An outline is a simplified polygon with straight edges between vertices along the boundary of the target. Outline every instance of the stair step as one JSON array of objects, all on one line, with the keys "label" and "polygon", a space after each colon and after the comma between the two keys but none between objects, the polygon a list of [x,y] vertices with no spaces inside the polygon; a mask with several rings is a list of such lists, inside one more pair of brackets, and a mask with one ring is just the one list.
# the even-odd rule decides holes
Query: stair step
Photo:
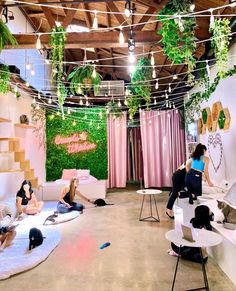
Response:
[{"label": "stair step", "polygon": [[10,140],[9,143],[9,151],[15,152],[20,151],[20,140],[18,139],[14,140]]},{"label": "stair step", "polygon": [[38,179],[36,176],[35,178],[31,179],[30,180],[31,183],[33,188],[37,188],[38,189],[39,188]]},{"label": "stair step", "polygon": [[6,137],[2,137],[1,139],[0,137],[0,141],[11,141],[20,140],[18,138]]},{"label": "stair step", "polygon": [[15,161],[17,162],[21,162],[25,161],[25,152],[23,149],[22,151],[14,152],[15,156]]},{"label": "stair step", "polygon": [[20,164],[20,168],[25,171],[30,169],[30,160],[24,160],[26,161],[21,161]]},{"label": "stair step", "polygon": [[11,122],[11,120],[6,118],[0,117],[0,122]]},{"label": "stair step", "polygon": [[28,169],[30,170],[26,170],[25,173],[25,179],[29,180],[34,179],[34,169]]},{"label": "stair step", "polygon": [[11,169],[7,170],[2,170],[4,171],[0,170],[0,173],[7,173],[18,172],[22,172],[22,170],[20,169]]}]

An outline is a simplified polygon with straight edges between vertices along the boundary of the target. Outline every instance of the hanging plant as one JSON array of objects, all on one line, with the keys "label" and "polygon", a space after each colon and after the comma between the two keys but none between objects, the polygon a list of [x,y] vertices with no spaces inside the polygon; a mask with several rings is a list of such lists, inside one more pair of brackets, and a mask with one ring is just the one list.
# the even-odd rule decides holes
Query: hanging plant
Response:
[{"label": "hanging plant", "polygon": [[[208,100],[213,92],[215,91],[221,79],[218,73],[212,84],[203,92],[198,92],[191,95],[190,99],[185,105],[185,123],[187,124],[193,122],[195,113],[199,113],[201,110],[201,106],[199,105],[203,102]],[[233,68],[224,73],[223,79],[232,76],[236,73],[236,66],[233,67]]]},{"label": "hanging plant", "polygon": [[152,78],[152,72],[151,63],[149,58],[141,57],[138,61],[134,73],[132,74],[130,90],[131,91],[131,95],[127,98],[127,102],[129,110],[129,115],[132,120],[134,116],[138,109],[141,105],[144,100],[147,107],[148,107],[151,101],[151,87],[149,86],[150,82],[149,80]]},{"label": "hanging plant", "polygon": [[62,82],[58,83],[57,85],[58,93],[57,91],[58,99],[58,104],[60,109],[62,113],[62,116],[64,116],[64,111],[63,107],[65,100],[67,96],[67,90],[65,86]]},{"label": "hanging plant", "polygon": [[213,24],[210,29],[210,32],[214,33],[211,42],[211,46],[215,49],[216,64],[218,72],[219,78],[223,78],[226,71],[227,71],[228,65],[228,52],[229,44],[231,37],[231,29],[229,25],[230,23],[228,19],[224,18],[222,19],[215,19]]},{"label": "hanging plant", "polygon": [[117,102],[116,102],[113,100],[112,100],[108,102],[106,106],[106,108],[113,117],[117,118],[121,116],[122,112],[121,108],[118,106]]},{"label": "hanging plant", "polygon": [[[194,54],[196,50],[196,42],[197,38],[195,36],[196,21],[195,17],[184,17],[184,15],[189,13],[189,9],[191,4],[191,0],[185,0],[181,1],[171,0],[159,13],[158,20],[160,20],[162,27],[156,32],[162,36],[161,41],[163,45],[163,49],[166,56],[175,64],[186,63],[188,66],[188,80],[190,81],[194,80],[194,76],[192,73],[196,66],[196,61],[194,57]],[[172,14],[175,18],[168,19]]]},{"label": "hanging plant", "polygon": [[208,74],[206,66],[206,62],[204,61],[199,63],[198,64],[198,68],[199,78],[200,76],[199,82],[201,86],[205,86],[205,88],[208,88],[210,80]]},{"label": "hanging plant", "polygon": [[10,91],[10,74],[9,67],[5,65],[1,65],[3,66],[0,66],[0,93],[6,93]]},{"label": "hanging plant", "polygon": [[202,114],[202,118],[203,124],[206,124],[207,122],[207,113],[206,109],[203,109]]},{"label": "hanging plant", "polygon": [[221,110],[219,114],[218,123],[220,129],[224,129],[225,122],[226,116],[225,118],[224,110]]},{"label": "hanging plant", "polygon": [[15,38],[12,34],[11,32],[5,23],[0,19],[0,52],[4,49],[6,45],[11,44],[12,46],[16,46],[17,44],[17,42]]},{"label": "hanging plant", "polygon": [[69,75],[67,79],[70,83],[70,90],[72,94],[76,93],[80,95],[84,95],[86,93],[91,89],[93,89],[95,95],[96,94],[97,94],[99,90],[99,86],[101,82],[102,78],[102,77],[97,71],[95,77],[93,77],[93,74],[94,66],[90,65],[86,65],[84,66],[75,68]]}]

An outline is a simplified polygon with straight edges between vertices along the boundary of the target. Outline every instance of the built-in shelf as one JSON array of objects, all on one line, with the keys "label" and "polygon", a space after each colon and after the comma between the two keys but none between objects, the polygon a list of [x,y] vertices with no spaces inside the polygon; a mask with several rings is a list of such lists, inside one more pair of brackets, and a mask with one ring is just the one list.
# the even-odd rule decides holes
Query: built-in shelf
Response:
[{"label": "built-in shelf", "polygon": [[19,139],[10,137],[3,137],[5,138],[0,138],[0,141],[16,141]]},{"label": "built-in shelf", "polygon": [[11,120],[9,119],[5,119],[7,118],[0,117],[0,122],[11,122]]},{"label": "built-in shelf", "polygon": [[23,170],[21,169],[12,169],[8,170],[0,170],[0,173],[6,173],[19,172],[23,172]]},{"label": "built-in shelf", "polygon": [[3,154],[3,155],[6,154],[10,154],[14,152],[8,151],[0,151],[0,155]]},{"label": "built-in shelf", "polygon": [[23,128],[30,128],[28,129],[32,128],[36,128],[36,126],[32,124],[24,124],[18,123],[13,125],[15,125],[15,126]]}]

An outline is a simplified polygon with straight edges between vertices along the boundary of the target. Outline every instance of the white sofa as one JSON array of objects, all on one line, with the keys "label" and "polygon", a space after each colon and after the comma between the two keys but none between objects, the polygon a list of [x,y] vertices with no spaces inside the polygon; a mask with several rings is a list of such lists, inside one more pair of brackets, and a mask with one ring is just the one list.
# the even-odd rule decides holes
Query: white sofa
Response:
[{"label": "white sofa", "polygon": [[57,180],[53,182],[48,182],[40,184],[41,192],[41,196],[44,201],[50,200],[54,201],[59,199],[61,191],[64,187],[70,183],[71,178],[76,176],[79,180],[79,184],[77,189],[81,192],[82,195],[89,199],[106,198],[106,193],[107,185],[106,180],[97,180],[95,177],[91,176],[89,170],[79,170],[73,169],[69,170],[65,169],[62,174],[62,178]]}]

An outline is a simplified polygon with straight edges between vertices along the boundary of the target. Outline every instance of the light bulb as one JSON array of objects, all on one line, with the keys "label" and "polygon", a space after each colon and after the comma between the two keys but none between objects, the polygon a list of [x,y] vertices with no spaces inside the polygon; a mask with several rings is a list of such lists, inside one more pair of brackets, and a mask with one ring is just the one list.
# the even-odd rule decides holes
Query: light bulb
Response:
[{"label": "light bulb", "polygon": [[45,59],[45,62],[47,65],[50,64],[50,60],[49,59]]},{"label": "light bulb", "polygon": [[156,80],[155,89],[158,90],[159,86],[159,84],[158,79]]},{"label": "light bulb", "polygon": [[160,111],[158,109],[157,115],[159,116],[160,115]]},{"label": "light bulb", "polygon": [[30,74],[31,72],[32,77],[33,76],[35,75],[35,71],[34,68],[32,68]]},{"label": "light bulb", "polygon": [[74,120],[72,123],[73,127],[74,126],[76,125],[76,121]]},{"label": "light bulb", "polygon": [[93,26],[93,29],[98,29],[98,21],[97,16],[97,12],[95,9],[94,13],[94,17],[93,24],[92,28]]},{"label": "light bulb", "polygon": [[30,86],[28,81],[27,80],[25,84],[27,88],[28,87]]},{"label": "light bulb", "polygon": [[110,111],[108,107],[106,110],[106,114],[109,114],[109,110]]},{"label": "light bulb", "polygon": [[178,78],[177,75],[174,75],[173,78],[175,80]]},{"label": "light bulb", "polygon": [[129,58],[128,59],[130,63],[134,63],[136,58],[135,57],[133,53],[134,52],[129,52]]},{"label": "light bulb", "polygon": [[153,66],[152,77],[154,80],[156,77],[156,72],[154,67]]},{"label": "light bulb", "polygon": [[119,39],[120,44],[124,44],[125,40],[124,41],[124,36],[122,30],[122,26],[120,26],[120,30]]},{"label": "light bulb", "polygon": [[129,67],[129,72],[132,73],[135,71],[135,66],[131,65],[129,65],[128,69]]},{"label": "light bulb", "polygon": [[208,76],[209,78],[210,76],[210,69],[209,64],[207,59],[206,64],[206,68]]},{"label": "light bulb", "polygon": [[86,102],[86,106],[89,106],[89,101],[87,100]]},{"label": "light bulb", "polygon": [[165,98],[168,99],[168,95],[166,90],[165,93]]},{"label": "light bulb", "polygon": [[18,88],[16,84],[15,86],[14,91],[16,94],[18,92]]},{"label": "light bulb", "polygon": [[51,96],[48,100],[48,104],[51,104],[52,102]]},{"label": "light bulb", "polygon": [[126,105],[127,107],[128,103],[126,98],[125,96],[124,105]]},{"label": "light bulb", "polygon": [[70,115],[71,113],[71,111],[68,107],[67,114]]},{"label": "light bulb", "polygon": [[41,50],[42,46],[40,38],[40,36],[39,34],[36,42],[36,49]]},{"label": "light bulb", "polygon": [[154,105],[158,104],[157,103],[157,101],[155,97],[154,99]]},{"label": "light bulb", "polygon": [[118,102],[118,107],[121,107],[122,105],[120,101],[120,98]]},{"label": "light bulb", "polygon": [[178,109],[177,110],[176,108],[175,113],[178,114]]},{"label": "light bulb", "polygon": [[80,100],[79,104],[82,106],[83,105],[83,101],[81,97]]},{"label": "light bulb", "polygon": [[31,66],[31,65],[28,61],[26,64],[26,69],[29,70],[30,70]]},{"label": "light bulb", "polygon": [[41,99],[41,96],[39,92],[38,93],[38,99]]},{"label": "light bulb", "polygon": [[213,29],[214,25],[214,20],[213,9],[211,9],[213,8],[209,9],[211,15],[210,16],[210,29]]},{"label": "light bulb", "polygon": [[127,86],[125,90],[125,95],[128,96],[129,94],[129,90]]},{"label": "light bulb", "polygon": [[168,92],[171,93],[171,84],[169,84]]},{"label": "light bulb", "polygon": [[131,14],[129,9],[127,8],[125,8],[125,15],[127,18],[130,17],[130,13]]},{"label": "light bulb", "polygon": [[94,66],[92,74],[92,77],[95,78],[96,78],[96,73],[95,64]]},{"label": "light bulb", "polygon": [[193,2],[190,6],[190,10],[192,13],[195,9],[195,4]]},{"label": "light bulb", "polygon": [[151,54],[151,65],[154,66],[155,65],[155,61],[154,56],[152,51]]},{"label": "light bulb", "polygon": [[78,94],[82,94],[82,92],[80,84],[78,86]]}]

